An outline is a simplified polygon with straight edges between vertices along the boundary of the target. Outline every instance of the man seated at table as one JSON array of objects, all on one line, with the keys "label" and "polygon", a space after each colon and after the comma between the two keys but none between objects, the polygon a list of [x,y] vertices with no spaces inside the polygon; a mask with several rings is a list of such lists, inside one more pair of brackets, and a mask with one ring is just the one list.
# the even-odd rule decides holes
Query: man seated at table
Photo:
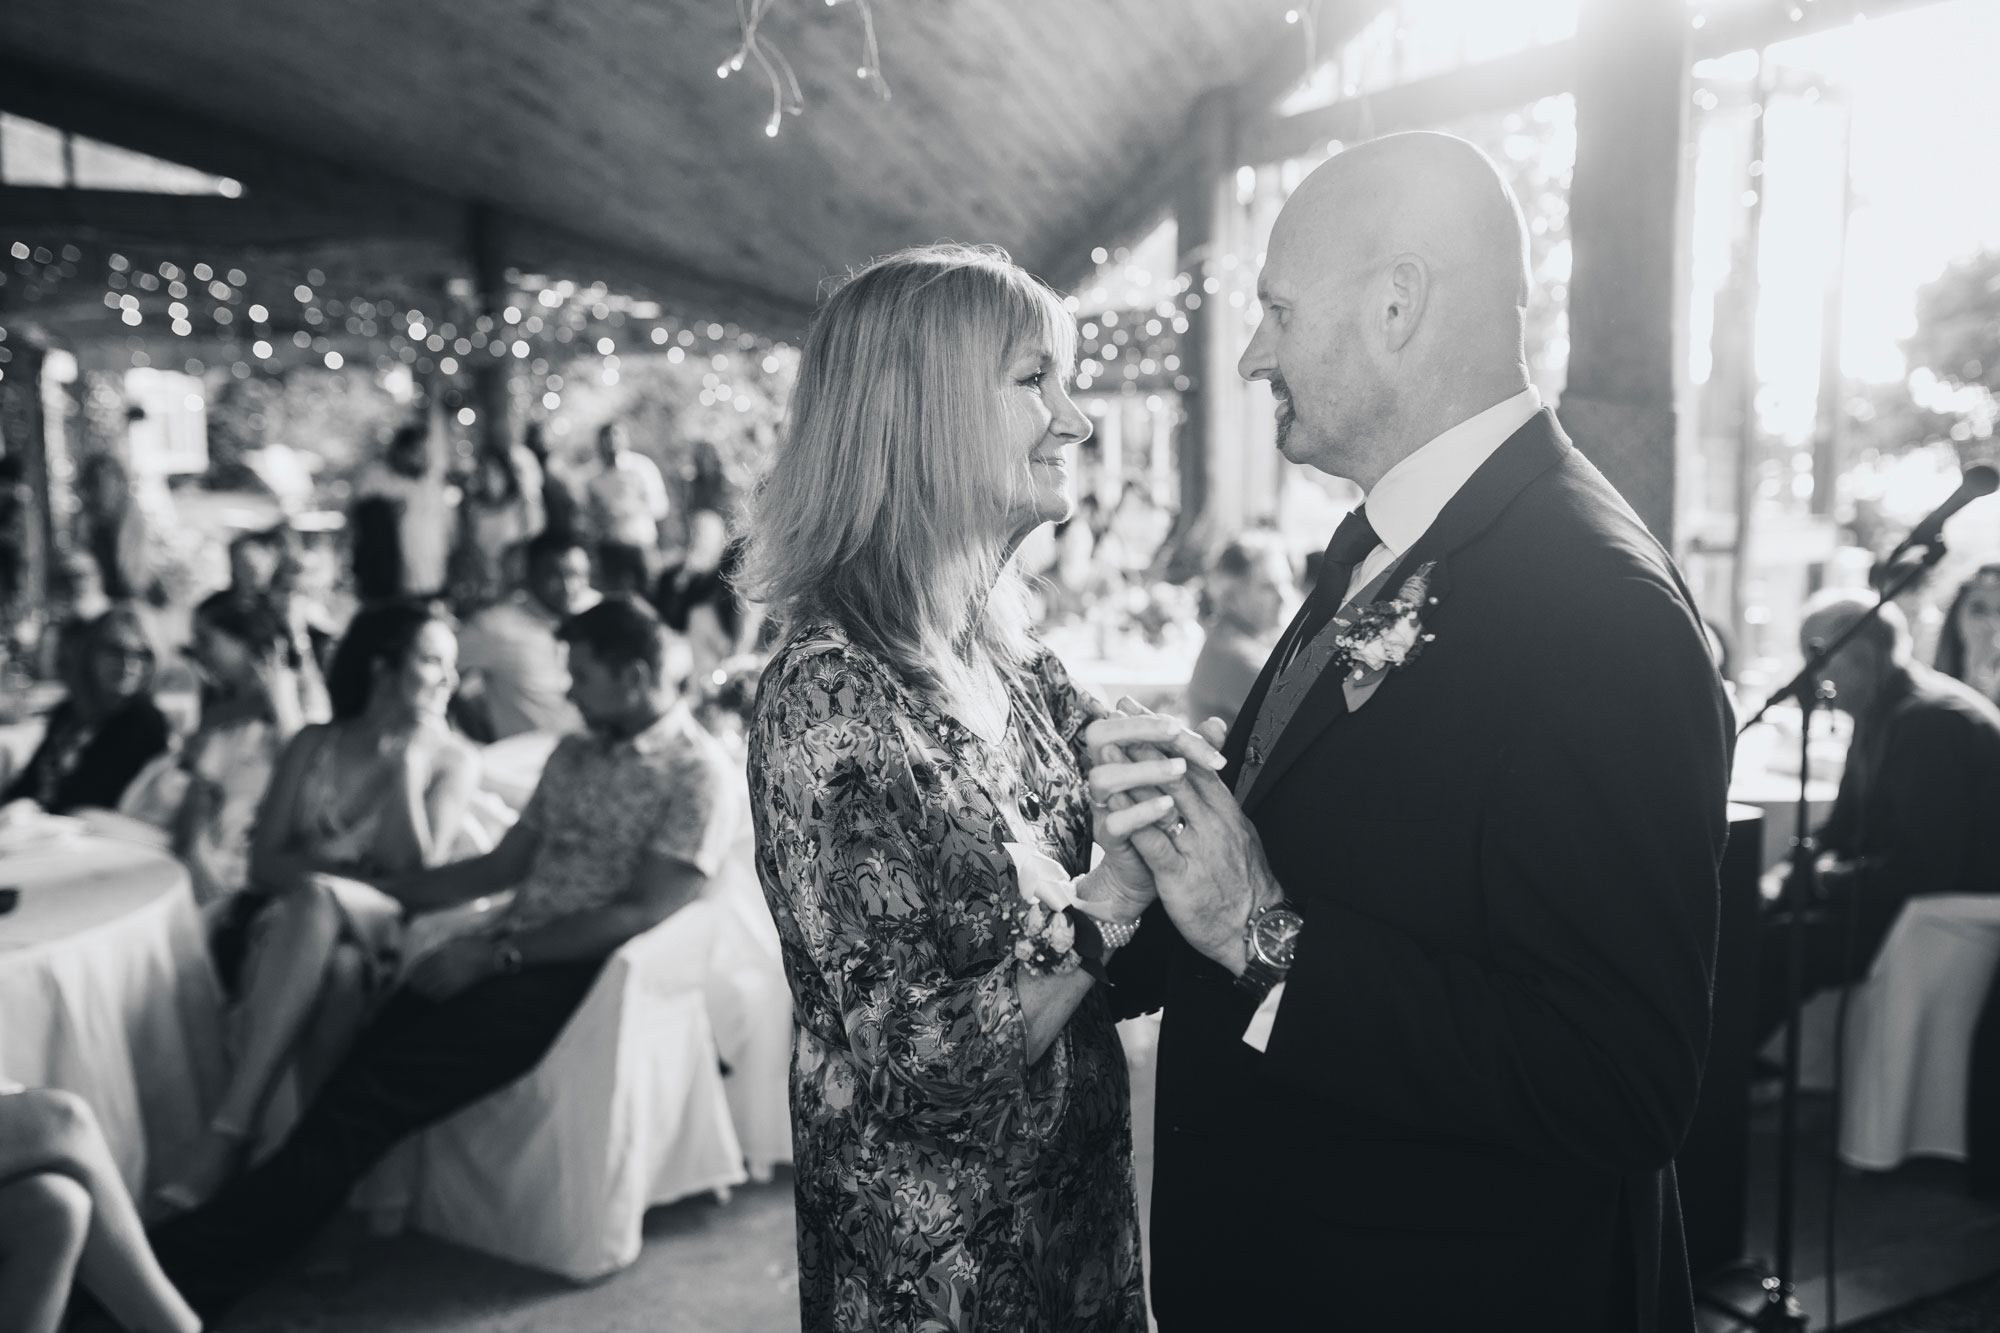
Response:
[{"label": "man seated at table", "polygon": [[491,928],[448,944],[414,962],[401,989],[359,1039],[284,1147],[204,1207],[162,1227],[154,1239],[164,1267],[200,1311],[217,1314],[268,1277],[338,1210],[351,1188],[404,1136],[450,1115],[534,1069],[587,995],[608,955],[697,896],[726,853],[740,814],[736,772],[679,698],[686,654],[642,602],[613,597],[565,622],[574,699],[591,731],[560,742],[518,824],[484,857],[411,875],[383,886],[413,909],[435,909],[513,887],[516,897]]},{"label": "man seated at table", "polygon": [[[1850,983],[1865,975],[1875,954],[1908,900],[1915,895],[1992,893],[2000,886],[2000,712],[1976,691],[1913,660],[1909,629],[1893,604],[1827,665],[1822,678],[1835,689],[1834,705],[1854,718],[1854,734],[1834,807],[1817,837],[1821,854],[1816,882],[1806,893],[1803,994]],[[1763,933],[1758,1005],[1759,1039],[1776,1031],[1785,1018],[1786,931],[1773,925]],[[1874,599],[1852,593],[1829,593],[1813,603],[1800,633],[1805,652],[1833,640],[1869,611]]]},{"label": "man seated at table", "polygon": [[508,598],[479,612],[459,633],[460,693],[482,714],[492,741],[531,731],[565,734],[581,729],[584,721],[568,698],[570,677],[559,632],[566,618],[594,604],[589,553],[573,534],[547,531],[525,544],[525,585]]}]

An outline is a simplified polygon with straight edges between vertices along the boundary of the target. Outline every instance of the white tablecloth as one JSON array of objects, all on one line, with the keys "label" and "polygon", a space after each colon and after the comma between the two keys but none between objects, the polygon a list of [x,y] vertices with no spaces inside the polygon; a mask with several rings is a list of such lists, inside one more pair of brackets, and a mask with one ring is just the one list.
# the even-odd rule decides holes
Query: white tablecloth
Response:
[{"label": "white tablecloth", "polygon": [[85,836],[33,851],[0,857],[0,884],[21,889],[19,907],[0,919],[0,1079],[70,1090],[86,1098],[100,1120],[120,1171],[135,1194],[144,1190],[149,1163],[169,1159],[197,1139],[226,1075],[220,1000],[186,873],[168,854],[134,843]]},{"label": "white tablecloth", "polygon": [[44,719],[38,717],[0,725],[0,780],[6,780],[26,767],[46,731]]},{"label": "white tablecloth", "polygon": [[[1867,977],[1850,990],[1839,1150],[1849,1165],[1888,1170],[1912,1156],[1938,1156],[1961,1160],[1966,1156],[1966,1106],[1971,1048],[1980,1013],[2000,957],[2000,895],[1922,897],[1911,901],[1890,931]],[[1801,1072],[1803,1086],[1824,1091],[1832,1086],[1832,1046],[1837,992],[1817,996],[1805,1009]]]},{"label": "white tablecloth", "polygon": [[[1797,774],[1785,775],[1757,770],[1735,774],[1728,793],[1731,802],[1757,806],[1764,811],[1762,865],[1767,870],[1787,860],[1795,827],[1795,812],[1799,792]],[[1808,785],[1809,827],[1816,831],[1830,815],[1838,787],[1838,781],[1815,777]]]}]

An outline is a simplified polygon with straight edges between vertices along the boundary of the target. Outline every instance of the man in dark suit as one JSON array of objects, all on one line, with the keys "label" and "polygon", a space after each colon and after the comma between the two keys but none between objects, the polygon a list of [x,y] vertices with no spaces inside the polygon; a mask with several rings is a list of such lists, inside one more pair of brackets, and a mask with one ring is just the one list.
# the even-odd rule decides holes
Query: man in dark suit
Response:
[{"label": "man in dark suit", "polygon": [[[1817,837],[1822,853],[1805,905],[1802,978],[1805,994],[1862,978],[1908,899],[1919,894],[1973,894],[2000,891],[2000,743],[2000,713],[1976,690],[1912,660],[1909,628],[1893,604],[1828,663],[1822,678],[1833,686],[1834,704],[1854,717],[1855,730],[1834,808]],[[1767,930],[1762,943],[1758,999],[1758,1036],[1767,1039],[1786,1017],[1787,934],[1781,928]],[[1831,641],[1868,612],[1875,599],[1845,592],[1829,594],[1812,605],[1800,632],[1803,649]]]},{"label": "man in dark suit", "polygon": [[[1228,737],[1220,777],[1196,766],[1172,787],[1184,824],[1134,835],[1161,895],[1136,940],[1110,962],[1117,1003],[1130,1013],[1162,1006],[1152,1225],[1152,1294],[1161,1329],[1691,1330],[1694,1319],[1671,1162],[1692,1113],[1705,1059],[1731,722],[1698,620],[1671,560],[1528,388],[1521,334],[1528,279],[1519,210],[1489,161],[1462,139],[1412,133],[1340,153],[1304,182],[1278,218],[1258,287],[1265,314],[1241,370],[1273,386],[1284,456],[1359,483],[1368,497],[1330,544],[1317,588],[1274,653]],[[1112,718],[1086,736],[1101,767],[1130,757],[1105,751],[1131,728]]]}]

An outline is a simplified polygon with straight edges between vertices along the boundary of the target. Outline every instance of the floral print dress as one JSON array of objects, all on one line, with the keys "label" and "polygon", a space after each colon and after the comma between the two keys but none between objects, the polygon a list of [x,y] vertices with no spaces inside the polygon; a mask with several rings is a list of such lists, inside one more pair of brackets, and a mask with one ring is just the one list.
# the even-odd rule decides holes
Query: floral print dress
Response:
[{"label": "floral print dress", "polygon": [[1081,729],[1100,712],[1047,652],[1007,681],[1011,714],[1003,743],[991,745],[912,691],[890,665],[831,625],[801,625],[765,670],[753,722],[749,762],[759,877],[779,928],[797,1021],[791,1082],[802,1316],[805,1330],[992,1330],[996,1333],[1141,1333],[1146,1328],[1125,1057],[1104,997],[1093,989],[1040,1060],[1030,1066],[1013,949],[1018,880],[1002,844],[1030,831],[1042,850],[1078,875],[1090,862],[1090,810],[1081,772]]}]

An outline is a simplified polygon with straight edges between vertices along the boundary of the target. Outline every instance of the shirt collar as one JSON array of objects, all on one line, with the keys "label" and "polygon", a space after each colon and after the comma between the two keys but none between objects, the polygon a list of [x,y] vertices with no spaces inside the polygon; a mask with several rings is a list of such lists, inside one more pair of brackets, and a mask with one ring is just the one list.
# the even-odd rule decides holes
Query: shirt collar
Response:
[{"label": "shirt collar", "polygon": [[1438,435],[1389,469],[1365,499],[1365,512],[1381,543],[1400,557],[1428,530],[1446,504],[1501,445],[1541,410],[1539,391],[1532,385]]},{"label": "shirt collar", "polygon": [[658,719],[643,731],[610,743],[607,748],[615,753],[628,749],[639,756],[649,756],[659,753],[673,739],[683,733],[685,727],[695,725],[685,701],[678,701]]}]

